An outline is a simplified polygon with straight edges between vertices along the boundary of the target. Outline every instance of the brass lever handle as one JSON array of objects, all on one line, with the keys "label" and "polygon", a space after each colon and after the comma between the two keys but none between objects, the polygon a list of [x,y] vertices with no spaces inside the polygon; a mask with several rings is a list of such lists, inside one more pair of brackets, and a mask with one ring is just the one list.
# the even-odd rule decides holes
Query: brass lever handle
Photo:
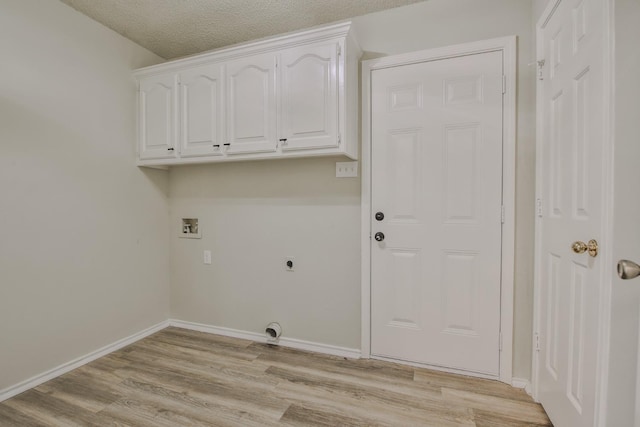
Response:
[{"label": "brass lever handle", "polygon": [[598,242],[593,239],[586,243],[581,241],[577,241],[572,244],[571,248],[575,253],[580,254],[587,252],[592,257],[596,257],[598,253]]}]

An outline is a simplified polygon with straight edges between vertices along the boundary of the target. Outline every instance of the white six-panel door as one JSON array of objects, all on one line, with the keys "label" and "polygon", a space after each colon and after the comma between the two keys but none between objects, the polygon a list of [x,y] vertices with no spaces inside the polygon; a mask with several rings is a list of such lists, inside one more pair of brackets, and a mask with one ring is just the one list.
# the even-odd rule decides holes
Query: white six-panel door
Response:
[{"label": "white six-panel door", "polygon": [[562,0],[543,26],[540,41],[545,61],[540,85],[542,122],[540,150],[539,205],[538,231],[540,236],[538,252],[539,314],[538,397],[555,426],[594,426],[601,272],[601,256],[592,257],[587,253],[574,253],[572,243],[578,241],[601,240],[603,222],[603,109],[602,1],[596,0]]},{"label": "white six-panel door", "polygon": [[[501,263],[503,68],[502,51],[485,53],[375,70],[371,74],[372,206],[371,274],[371,355],[498,376],[499,366]],[[382,241],[375,240],[377,232],[385,235]]]}]

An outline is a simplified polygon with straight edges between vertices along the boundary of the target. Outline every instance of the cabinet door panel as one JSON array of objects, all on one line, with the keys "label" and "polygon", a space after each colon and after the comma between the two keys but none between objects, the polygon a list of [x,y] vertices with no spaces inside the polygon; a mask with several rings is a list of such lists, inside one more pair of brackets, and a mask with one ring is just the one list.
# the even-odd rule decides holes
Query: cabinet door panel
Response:
[{"label": "cabinet door panel", "polygon": [[227,154],[276,151],[277,146],[276,125],[275,70],[275,56],[271,54],[264,54],[238,60],[228,63],[227,68],[227,126],[228,138],[226,150]]},{"label": "cabinet door panel", "polygon": [[176,157],[175,142],[176,119],[175,114],[175,98],[176,78],[175,74],[149,77],[140,82],[139,116],[139,147],[141,159],[148,159],[171,158]]},{"label": "cabinet door panel", "polygon": [[223,121],[222,96],[222,82],[220,65],[212,65],[192,69],[185,71],[180,74],[181,101],[180,106],[181,128],[180,136],[181,152],[181,157],[221,155],[223,132],[222,125]]},{"label": "cabinet door panel", "polygon": [[338,73],[338,44],[334,42],[315,46],[305,46],[288,49],[282,53],[281,62],[282,101],[281,108],[282,117],[281,124],[281,138],[286,138],[287,142],[283,146],[283,150],[326,148],[338,146],[338,87],[337,83]]}]

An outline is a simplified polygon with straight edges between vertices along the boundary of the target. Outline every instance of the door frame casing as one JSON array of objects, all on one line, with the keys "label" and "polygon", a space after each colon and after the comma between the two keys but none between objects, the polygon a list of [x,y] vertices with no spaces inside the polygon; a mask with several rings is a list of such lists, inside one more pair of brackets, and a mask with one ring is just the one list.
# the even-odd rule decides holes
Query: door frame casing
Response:
[{"label": "door frame casing", "polygon": [[[598,340],[594,426],[606,426],[606,417],[609,353],[609,341],[611,318],[611,289],[614,270],[612,245],[614,197],[613,154],[615,137],[613,124],[615,115],[613,98],[614,94],[614,31],[615,25],[614,0],[604,0],[602,5],[603,91],[602,101],[603,115],[602,185],[603,198],[601,235],[598,239],[602,261],[600,280],[600,298],[598,310],[599,320],[597,334]],[[535,232],[534,293],[532,363],[531,386],[533,399],[538,401],[540,360],[537,339],[539,335],[541,314],[541,254],[542,244],[541,235],[542,231],[540,214],[536,213]],[[545,124],[544,120],[542,100],[542,86],[537,79],[536,84],[536,201],[541,199],[543,172],[542,148]],[[536,60],[546,59],[542,32],[551,16],[563,0],[550,0],[536,25]]]},{"label": "door frame casing", "polygon": [[499,380],[511,385],[512,381],[513,346],[515,239],[515,177],[516,155],[516,59],[517,53],[516,36],[504,37],[378,58],[362,62],[362,147],[361,166],[362,174],[361,199],[361,357],[371,359],[371,250],[370,246],[371,232],[371,171],[371,73],[376,70],[452,58],[469,55],[499,51],[503,53],[503,73],[506,78],[505,87],[506,92],[503,97],[503,120],[502,201],[504,208],[504,220],[502,226],[501,286],[500,317],[501,348],[499,358]]}]

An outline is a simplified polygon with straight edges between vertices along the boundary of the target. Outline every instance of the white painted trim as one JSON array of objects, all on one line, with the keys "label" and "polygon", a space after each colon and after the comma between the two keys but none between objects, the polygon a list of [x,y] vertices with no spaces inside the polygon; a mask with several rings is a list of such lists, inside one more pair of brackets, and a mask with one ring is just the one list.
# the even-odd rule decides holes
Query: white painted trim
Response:
[{"label": "white painted trim", "polygon": [[362,96],[361,111],[362,136],[361,141],[361,255],[361,352],[363,358],[369,358],[371,347],[371,258],[371,183],[372,179],[371,172],[371,132],[370,128],[371,118],[371,65],[369,61],[363,61],[361,75],[361,92]]},{"label": "white painted trim", "polygon": [[0,391],[0,402],[8,399],[43,383],[66,373],[82,366],[88,363],[131,344],[157,332],[169,326],[169,321],[166,320],[144,330],[119,340],[113,343],[47,371],[14,385]]},{"label": "white painted trim", "polygon": [[503,112],[503,202],[505,209],[505,219],[502,230],[501,305],[501,317],[502,349],[500,356],[500,380],[511,384],[513,371],[513,342],[514,320],[515,252],[516,207],[515,188],[516,183],[517,103],[516,95],[517,91],[517,57],[516,36],[507,38],[499,40],[502,44],[504,70],[507,80],[507,91],[504,97]]},{"label": "white painted trim", "polygon": [[362,144],[361,229],[361,347],[362,357],[370,357],[371,311],[371,278],[370,274],[371,264],[370,244],[371,222],[371,137],[370,133],[371,115],[370,96],[371,98],[370,76],[372,71],[392,67],[493,51],[502,51],[504,60],[504,73],[507,79],[507,92],[504,97],[503,128],[503,203],[505,207],[505,221],[503,225],[502,245],[501,298],[501,332],[503,336],[503,345],[500,357],[500,380],[509,384],[512,380],[513,350],[513,326],[515,243],[515,177],[516,155],[516,83],[517,79],[516,66],[516,36],[512,36],[374,59],[362,62]]},{"label": "white painted trim", "polygon": [[363,70],[363,77],[365,72],[374,70],[413,64],[451,58],[468,55],[509,49],[513,43],[513,49],[515,49],[516,36],[509,36],[455,45],[389,56],[368,60],[362,62]]},{"label": "white painted trim", "polygon": [[[539,306],[540,308],[540,270],[542,261],[540,256],[541,236],[540,218],[537,213],[537,200],[542,198],[541,192],[543,179],[541,166],[543,162],[541,147],[543,143],[543,110],[541,102],[543,92],[543,87],[539,80],[536,80],[536,177],[535,189],[536,204],[534,240],[534,297],[532,343],[532,378],[531,383],[532,396],[537,403],[538,399],[539,353],[537,349],[537,336],[539,335],[540,325]],[[544,46],[542,32],[554,10],[558,7],[560,0],[553,0],[548,2],[547,6],[536,25],[536,60],[541,60],[545,59]],[[536,79],[538,75],[536,71]]]},{"label": "white painted trim", "polygon": [[[274,344],[273,342],[268,342],[265,335],[259,333],[209,325],[185,321],[173,319],[169,319],[170,326],[212,334],[242,339],[263,343]],[[355,359],[360,358],[360,350],[325,344],[284,337],[281,337],[275,344],[285,347],[325,354]]]},{"label": "white painted trim", "polygon": [[596,426],[607,427],[607,409],[609,374],[611,316],[612,312],[612,289],[615,272],[613,255],[614,219],[614,182],[615,118],[615,41],[615,0],[603,0],[603,81],[603,110],[605,114],[603,122],[603,173],[602,177],[604,205],[603,213],[602,242],[602,253],[603,257],[600,281],[601,285],[601,298],[599,310],[598,339],[595,408],[594,417]]},{"label": "white painted trim", "polygon": [[514,378],[512,379],[512,383],[511,385],[515,388],[525,389],[524,390],[527,394],[531,396],[532,392],[531,387],[531,383],[529,380],[521,378]]}]

